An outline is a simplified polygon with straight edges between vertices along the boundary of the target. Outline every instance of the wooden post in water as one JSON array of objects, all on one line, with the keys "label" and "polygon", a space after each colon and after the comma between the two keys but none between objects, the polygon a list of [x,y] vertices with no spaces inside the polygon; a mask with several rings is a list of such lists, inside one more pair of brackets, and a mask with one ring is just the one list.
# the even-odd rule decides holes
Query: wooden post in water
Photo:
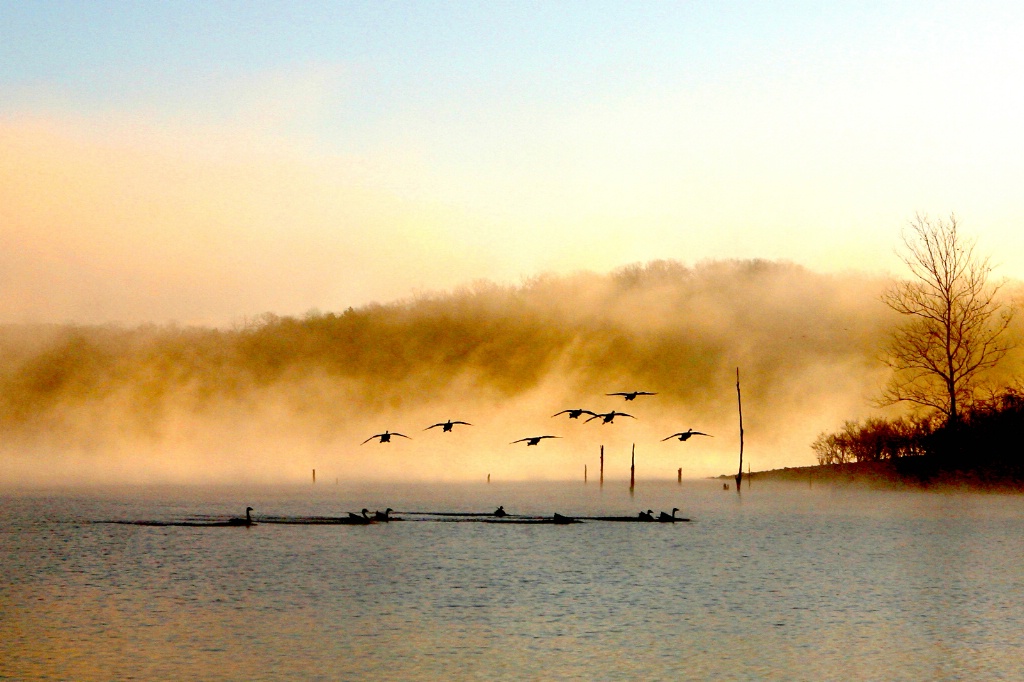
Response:
[{"label": "wooden post in water", "polygon": [[738,494],[740,491],[743,472],[743,457],[744,433],[742,419],[742,407],[740,387],[739,369],[737,366],[736,373],[736,383],[739,417],[739,433],[740,437],[739,460],[739,467],[738,472],[735,478],[736,484],[736,490]]},{"label": "wooden post in water", "polygon": [[599,479],[600,486],[603,486],[604,457],[604,447],[602,444],[600,447],[600,481]]},{"label": "wooden post in water", "polygon": [[634,490],[635,484],[635,442],[632,447],[631,460],[631,464],[630,489],[631,494]]},{"label": "wooden post in water", "polygon": [[312,470],[312,481],[314,485],[316,482],[316,471],[314,467]]},{"label": "wooden post in water", "polygon": [[585,463],[584,472],[584,482],[586,485],[587,481],[587,466]]},{"label": "wooden post in water", "polygon": [[681,475],[682,469],[680,466],[677,471],[677,483],[681,484]]},{"label": "wooden post in water", "polygon": [[489,472],[487,475],[487,482],[489,485],[491,477],[490,473]]}]

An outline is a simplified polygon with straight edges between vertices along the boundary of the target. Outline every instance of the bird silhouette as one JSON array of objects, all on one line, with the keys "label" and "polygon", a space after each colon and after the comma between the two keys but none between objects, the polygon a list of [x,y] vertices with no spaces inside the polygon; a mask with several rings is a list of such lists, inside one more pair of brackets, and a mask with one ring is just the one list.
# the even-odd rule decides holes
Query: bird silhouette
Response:
[{"label": "bird silhouette", "polygon": [[383,512],[375,511],[374,516],[374,520],[387,522],[391,520],[389,514],[394,510],[389,507]]},{"label": "bird silhouette", "polygon": [[392,436],[400,436],[406,438],[411,438],[403,434],[396,432],[388,432],[387,430],[383,433],[374,435],[364,441],[360,444],[364,444],[376,438],[380,438],[379,443],[389,443]]},{"label": "bird silhouette", "polygon": [[551,416],[556,417],[562,414],[568,413],[570,419],[577,419],[583,414],[593,415],[597,414],[589,410],[583,409],[566,409]]},{"label": "bird silhouette", "polygon": [[507,516],[507,512],[504,510],[503,506],[499,506],[493,513],[493,516],[501,518]]},{"label": "bird silhouette", "polygon": [[638,514],[638,518],[642,521],[653,521],[654,519],[653,514],[653,510],[647,510],[646,512],[642,511]]},{"label": "bird silhouette", "polygon": [[249,526],[254,525],[250,515],[251,512],[254,511],[252,507],[246,507],[246,519],[236,518],[232,518],[227,521],[227,525],[234,526]]},{"label": "bird silhouette", "polygon": [[456,421],[448,420],[447,422],[443,422],[435,424],[425,428],[424,430],[428,430],[437,427],[442,427],[442,432],[451,432],[454,425],[457,424],[468,425],[472,425],[468,422],[462,421]]},{"label": "bird silhouette", "polygon": [[623,416],[636,419],[636,417],[630,414],[621,412],[611,411],[612,412],[601,414],[596,414],[585,421],[588,422],[598,418],[602,418],[602,424],[613,423],[614,418],[617,416]]},{"label": "bird silhouette", "polygon": [[657,393],[641,391],[633,391],[631,392],[620,392],[608,393],[605,395],[612,396],[623,396],[626,401],[633,401],[637,396],[642,395],[657,395]]},{"label": "bird silhouette", "polygon": [[373,520],[369,518],[368,513],[368,509],[363,508],[360,514],[356,514],[352,512],[349,512],[348,515],[350,521],[356,521],[362,523],[369,523]]},{"label": "bird silhouette", "polygon": [[658,521],[661,522],[672,522],[676,520],[676,512],[680,510],[677,508],[673,508],[671,515],[670,515],[663,511],[659,514]]},{"label": "bird silhouette", "polygon": [[540,440],[550,438],[561,438],[557,436],[547,435],[541,436],[527,437],[512,442],[509,444],[513,444],[521,442],[526,442],[527,446],[534,446],[539,444]]},{"label": "bird silhouette", "polygon": [[681,432],[673,434],[663,439],[662,442],[674,438],[678,438],[679,441],[684,442],[688,440],[691,436],[702,435],[700,436],[714,437],[709,434],[695,431],[689,429],[685,432]]}]

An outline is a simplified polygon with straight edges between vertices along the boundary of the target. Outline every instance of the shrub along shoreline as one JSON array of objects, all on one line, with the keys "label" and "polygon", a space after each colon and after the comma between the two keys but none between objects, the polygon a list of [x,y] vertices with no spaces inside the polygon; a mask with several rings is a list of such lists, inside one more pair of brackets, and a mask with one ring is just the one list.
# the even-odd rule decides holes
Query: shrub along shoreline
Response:
[{"label": "shrub along shoreline", "polygon": [[821,434],[812,446],[818,456],[819,466],[797,467],[750,473],[748,480],[834,484],[864,484],[883,487],[952,488],[1024,492],[1024,444],[1019,436],[1024,432],[1024,393],[1015,389],[1006,389],[988,400],[979,401],[966,410],[956,424],[947,424],[935,419],[869,419],[865,423],[847,422],[839,432]]}]

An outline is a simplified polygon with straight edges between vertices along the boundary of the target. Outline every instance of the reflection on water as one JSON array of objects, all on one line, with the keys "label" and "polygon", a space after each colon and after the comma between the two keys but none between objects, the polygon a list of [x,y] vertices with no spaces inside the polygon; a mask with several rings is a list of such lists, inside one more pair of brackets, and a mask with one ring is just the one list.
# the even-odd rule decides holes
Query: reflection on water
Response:
[{"label": "reflection on water", "polygon": [[[1011,496],[945,495],[758,486],[739,497],[712,482],[639,485],[634,498],[619,484],[430,485],[256,489],[117,490],[87,495],[9,495],[0,499],[0,679],[204,679],[208,680],[361,679],[1013,679],[1024,666],[1024,573],[1020,565],[1024,500]],[[693,524],[588,523],[568,526],[510,526],[412,521],[366,526],[257,525],[251,528],[150,527],[90,523],[99,520],[170,520],[205,515],[237,516],[249,504],[260,514],[327,515],[391,506],[401,511],[488,511],[500,504],[512,513],[610,515],[679,507]]]}]

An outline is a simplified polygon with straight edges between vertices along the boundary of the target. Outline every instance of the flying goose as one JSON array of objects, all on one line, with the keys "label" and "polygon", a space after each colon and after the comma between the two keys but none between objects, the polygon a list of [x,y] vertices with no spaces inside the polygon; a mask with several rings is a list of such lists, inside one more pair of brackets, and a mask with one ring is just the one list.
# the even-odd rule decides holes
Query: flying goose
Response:
[{"label": "flying goose", "polygon": [[365,440],[361,445],[366,443],[378,437],[380,443],[386,443],[390,442],[392,436],[400,436],[408,439],[412,439],[411,438],[403,434],[396,432],[389,432],[386,430],[385,432],[380,434],[376,434]]},{"label": "flying goose", "polygon": [[442,432],[451,432],[454,425],[457,424],[468,425],[472,425],[468,422],[462,421],[457,421],[447,420],[449,421],[434,424],[434,425],[425,428],[424,430],[428,430],[437,427],[442,427]]},{"label": "flying goose", "polygon": [[694,431],[689,429],[685,432],[681,432],[673,434],[663,439],[662,442],[674,438],[678,438],[679,441],[684,442],[692,436],[698,435],[712,437],[710,434]]},{"label": "flying goose", "polygon": [[612,396],[623,396],[626,401],[633,401],[637,396],[642,395],[657,395],[657,393],[641,391],[633,391],[631,392],[620,392],[608,393],[605,395]]},{"label": "flying goose", "polygon": [[589,410],[583,409],[566,409],[551,416],[556,417],[562,414],[568,413],[570,419],[577,419],[583,414],[593,415],[597,414]]},{"label": "flying goose", "polygon": [[617,416],[623,416],[636,419],[636,417],[630,414],[621,412],[611,411],[612,412],[601,414],[596,414],[585,421],[588,422],[598,418],[602,418],[602,424],[613,423],[614,418]]},{"label": "flying goose", "polygon": [[521,442],[526,442],[527,446],[534,446],[539,444],[540,440],[544,439],[553,438],[561,438],[557,436],[547,435],[542,436],[527,437],[512,442],[509,444],[513,444]]}]

